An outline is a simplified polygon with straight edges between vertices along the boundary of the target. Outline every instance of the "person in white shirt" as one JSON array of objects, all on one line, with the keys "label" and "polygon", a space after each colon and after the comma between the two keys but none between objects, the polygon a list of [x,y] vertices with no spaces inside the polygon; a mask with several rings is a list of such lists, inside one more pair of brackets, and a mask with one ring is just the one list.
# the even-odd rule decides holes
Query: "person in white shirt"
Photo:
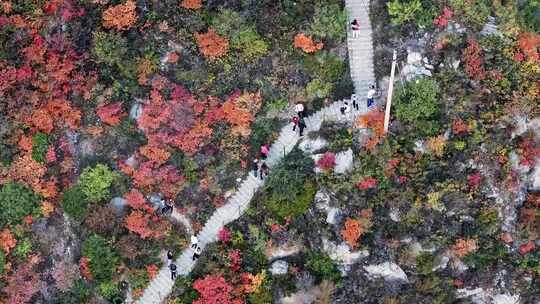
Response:
[{"label": "person in white shirt", "polygon": [[351,98],[353,109],[358,110],[359,110],[359,107],[358,98],[356,94],[352,94],[351,97]]},{"label": "person in white shirt", "polygon": [[374,97],[376,93],[375,86],[372,85],[370,90],[368,91],[367,96],[367,107],[370,108],[374,101],[373,97]]},{"label": "person in white shirt", "polygon": [[194,235],[192,235],[191,238],[191,248],[197,248],[198,246],[198,238]]},{"label": "person in white shirt", "polygon": [[295,105],[295,111],[298,115],[300,117],[304,117],[304,105],[301,103],[299,103]]}]

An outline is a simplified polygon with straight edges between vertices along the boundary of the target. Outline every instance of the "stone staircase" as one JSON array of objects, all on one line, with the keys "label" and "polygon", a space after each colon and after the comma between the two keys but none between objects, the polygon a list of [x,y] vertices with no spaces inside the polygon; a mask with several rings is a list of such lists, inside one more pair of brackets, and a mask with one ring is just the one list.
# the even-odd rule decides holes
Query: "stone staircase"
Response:
[{"label": "stone staircase", "polygon": [[[369,6],[365,5],[370,1],[362,0],[346,0],[346,7],[350,17],[359,19],[362,28],[360,38],[352,38],[352,33],[348,30],[348,45],[352,79],[353,79],[356,93],[360,96],[360,111],[354,111],[349,100],[339,101],[314,113],[306,118],[306,133],[319,130],[323,121],[335,121],[352,122],[354,118],[366,112],[367,108],[364,96],[370,86],[375,83],[373,72],[373,55],[371,37],[371,27],[369,23]],[[199,245],[203,251],[209,243],[216,242],[221,228],[239,218],[247,209],[252,198],[264,182],[249,173],[240,184],[234,195],[228,199],[226,204],[215,211],[198,235]],[[136,303],[141,304],[155,304],[162,303],[172,290],[174,282],[171,278],[167,265],[160,269],[158,274],[150,283]],[[266,163],[270,167],[270,171],[280,162],[282,158],[292,150],[300,140],[298,133],[292,131],[292,124],[283,127],[278,138],[272,145]],[[190,274],[196,262],[192,260],[193,250],[187,247],[176,260],[177,269],[180,276]],[[345,101],[349,101],[351,111],[342,116],[339,109]],[[131,303],[134,301],[125,301]]]},{"label": "stone staircase", "polygon": [[[355,89],[356,94],[361,97],[360,100],[365,102],[365,97],[371,85],[375,85],[373,53],[372,31],[369,14],[369,0],[346,0],[346,7],[349,18],[349,22],[347,36],[347,40],[349,55],[349,63],[351,74]],[[356,18],[360,25],[360,33],[358,38],[353,38],[352,31],[350,24]]]}]

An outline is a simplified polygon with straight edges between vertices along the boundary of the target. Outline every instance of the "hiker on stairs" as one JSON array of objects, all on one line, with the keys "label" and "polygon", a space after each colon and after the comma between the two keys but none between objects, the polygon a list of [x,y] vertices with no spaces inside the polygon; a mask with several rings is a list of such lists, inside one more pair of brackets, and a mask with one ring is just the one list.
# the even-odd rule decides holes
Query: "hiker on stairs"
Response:
[{"label": "hiker on stairs", "polygon": [[353,38],[359,38],[360,34],[360,25],[357,19],[354,19],[351,23],[352,34]]},{"label": "hiker on stairs", "polygon": [[198,239],[194,234],[192,235],[191,236],[191,248],[195,249],[196,248],[198,247]]},{"label": "hiker on stairs", "polygon": [[292,131],[293,130],[294,132],[299,124],[299,120],[298,116],[294,116],[292,119],[293,127]]},{"label": "hiker on stairs", "polygon": [[301,137],[303,136],[303,132],[306,127],[307,127],[304,117],[300,117],[299,122],[299,136]]},{"label": "hiker on stairs", "polygon": [[161,201],[165,204],[164,205],[161,210],[163,216],[164,215],[171,215],[173,211],[173,208],[174,204],[172,200],[168,200],[164,201]]},{"label": "hiker on stairs", "polygon": [[373,84],[367,94],[367,108],[369,109],[374,102],[374,96],[375,96],[377,92],[376,93],[375,87]]},{"label": "hiker on stairs", "polygon": [[359,103],[358,96],[356,94],[352,94],[351,97],[352,105],[354,110],[358,111],[359,109]]},{"label": "hiker on stairs", "polygon": [[169,249],[167,252],[167,256],[168,264],[171,264],[173,260],[173,254]]},{"label": "hiker on stairs", "polygon": [[264,161],[261,165],[260,170],[260,179],[263,180],[263,178],[267,176],[269,173],[269,168]]},{"label": "hiker on stairs", "polygon": [[265,144],[261,146],[260,151],[261,157],[264,161],[268,156],[269,152],[269,148],[267,144]]},{"label": "hiker on stairs", "polygon": [[259,169],[259,160],[256,158],[255,158],[252,163],[252,170],[255,178],[256,176],[257,178],[257,173]]},{"label": "hiker on stairs", "polygon": [[193,254],[193,256],[192,260],[194,261],[198,259],[199,258],[202,251],[201,247],[197,246]]},{"label": "hiker on stairs", "polygon": [[173,263],[172,262],[169,266],[169,267],[171,274],[171,280],[173,280],[174,281],[177,275],[177,266]]},{"label": "hiker on stairs", "polygon": [[340,107],[340,111],[342,115],[346,115],[345,114],[350,112],[350,108],[348,102],[349,101],[344,101],[344,104]]},{"label": "hiker on stairs", "polygon": [[305,112],[304,105],[300,102],[295,105],[295,111],[300,118],[305,117],[305,113],[304,110]]}]

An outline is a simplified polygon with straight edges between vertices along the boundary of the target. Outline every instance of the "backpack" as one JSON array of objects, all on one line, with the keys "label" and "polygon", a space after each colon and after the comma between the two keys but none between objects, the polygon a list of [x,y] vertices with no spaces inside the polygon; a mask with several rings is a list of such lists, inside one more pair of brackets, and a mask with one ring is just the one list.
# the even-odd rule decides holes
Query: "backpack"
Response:
[{"label": "backpack", "polygon": [[171,271],[176,271],[177,268],[175,264],[170,264],[169,267]]}]

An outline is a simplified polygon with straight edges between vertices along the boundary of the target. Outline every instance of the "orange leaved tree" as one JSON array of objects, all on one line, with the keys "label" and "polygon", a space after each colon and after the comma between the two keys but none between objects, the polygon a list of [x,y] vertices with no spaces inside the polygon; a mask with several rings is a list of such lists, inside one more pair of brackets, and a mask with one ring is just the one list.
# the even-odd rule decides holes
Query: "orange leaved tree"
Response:
[{"label": "orange leaved tree", "polygon": [[384,113],[377,110],[373,110],[359,117],[356,123],[358,127],[363,128],[370,128],[373,132],[372,136],[366,141],[365,145],[368,150],[373,149],[380,141],[384,135]]},{"label": "orange leaved tree", "polygon": [[205,57],[215,59],[223,56],[227,53],[229,45],[229,41],[225,38],[220,36],[214,29],[210,28],[207,33],[194,33],[196,41],[199,48]]},{"label": "orange leaved tree", "polygon": [[372,225],[372,220],[371,222],[372,214],[372,209],[365,209],[361,211],[362,218],[358,219],[347,218],[344,227],[341,231],[342,238],[354,249],[357,245],[358,239],[370,229]]},{"label": "orange leaved tree", "polygon": [[313,53],[323,48],[324,44],[321,42],[315,43],[312,38],[308,36],[303,33],[298,33],[294,38],[294,47],[297,48],[301,48],[304,52],[309,53]]},{"label": "orange leaved tree", "polygon": [[125,1],[125,3],[110,7],[103,12],[103,26],[107,28],[113,28],[119,31],[123,31],[128,29],[133,26],[137,19],[136,10],[135,12],[136,7],[135,2],[131,0]]},{"label": "orange leaved tree", "polygon": [[200,9],[202,6],[202,0],[182,0],[180,4],[180,7],[188,9]]}]

